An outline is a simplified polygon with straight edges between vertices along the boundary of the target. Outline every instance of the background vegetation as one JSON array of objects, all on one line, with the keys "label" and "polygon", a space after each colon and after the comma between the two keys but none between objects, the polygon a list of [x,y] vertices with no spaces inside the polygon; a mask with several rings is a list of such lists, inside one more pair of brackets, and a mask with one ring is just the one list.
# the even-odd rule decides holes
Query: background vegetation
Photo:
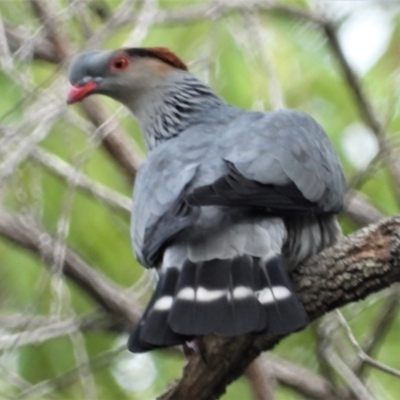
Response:
[{"label": "background vegetation", "polygon": [[[229,103],[249,109],[297,108],[314,116],[327,131],[341,157],[349,182],[346,208],[340,219],[345,234],[400,210],[400,167],[398,156],[400,121],[399,97],[400,7],[397,1],[364,1],[280,0],[272,1],[110,0],[5,0],[0,2],[0,306],[0,399],[77,399],[96,400],[153,399],[181,374],[185,358],[175,349],[134,356],[125,349],[127,337],[149,297],[153,278],[134,259],[129,238],[130,200],[135,173],[145,155],[137,123],[117,103],[105,98],[89,98],[82,105],[66,106],[67,70],[72,55],[86,49],[109,49],[124,46],[167,46],[187,61],[192,72],[208,82]],[[223,399],[398,399],[400,391],[399,288],[395,286],[331,314],[281,342],[272,352],[261,356],[241,379],[232,384]],[[365,363],[365,353],[380,363]]]}]

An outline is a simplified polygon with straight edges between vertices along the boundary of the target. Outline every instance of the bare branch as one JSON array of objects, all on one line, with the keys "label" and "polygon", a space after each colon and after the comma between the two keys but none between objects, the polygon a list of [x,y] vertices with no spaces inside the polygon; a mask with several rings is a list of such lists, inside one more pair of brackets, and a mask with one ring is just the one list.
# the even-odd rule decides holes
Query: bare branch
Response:
[{"label": "bare branch", "polygon": [[[13,321],[9,318],[1,317],[0,321],[4,321],[9,324],[12,323],[24,329],[24,331],[10,334],[11,333],[0,333],[0,352],[12,348],[24,346],[31,344],[37,345],[58,337],[68,335],[74,332],[80,331],[82,329],[89,330],[96,330],[103,329],[109,325],[103,318],[90,321],[86,320],[81,320],[73,318],[68,320],[58,321],[53,321],[48,318],[38,318],[38,320],[29,321],[25,315],[21,320],[15,320]],[[35,326],[33,329],[31,325],[32,321]],[[28,323],[30,329],[26,329]]]},{"label": "bare branch", "polygon": [[265,363],[261,355],[250,364],[246,371],[246,375],[253,390],[254,394],[256,400],[274,400],[275,398],[274,391],[275,393],[276,380],[270,369],[266,367]]},{"label": "bare branch", "polygon": [[382,125],[375,113],[356,74],[351,67],[344,55],[337,37],[336,28],[333,24],[334,23],[324,22],[323,27],[329,43],[338,61],[344,76],[352,92],[360,111],[362,117],[365,122],[378,137],[382,132]]},{"label": "bare branch", "polygon": [[56,320],[50,317],[22,314],[10,314],[6,315],[0,315],[0,326],[5,330],[14,332],[15,331],[25,330],[28,325],[31,330],[45,326],[49,326],[55,323],[73,324],[80,327],[81,330],[99,330],[110,325],[109,319],[102,316],[92,316],[90,315],[79,318],[71,318],[67,320],[61,321]]},{"label": "bare branch", "polygon": [[57,3],[47,0],[30,0],[31,5],[33,10],[40,20],[47,34],[47,38],[54,46],[56,54],[58,54],[60,60],[64,61],[72,54],[72,50],[70,47],[66,30],[57,15],[57,8],[56,10]]},{"label": "bare branch", "polygon": [[[397,316],[400,305],[400,296],[399,285],[395,284],[389,294],[386,303],[382,307],[379,316],[374,324],[374,328],[371,332],[369,336],[365,341],[365,343],[362,347],[365,353],[370,356],[380,345],[389,331],[394,321]],[[366,364],[362,359],[358,364],[353,367],[353,369],[358,376],[363,374]]]},{"label": "bare branch", "polygon": [[[16,144],[12,152],[8,147],[8,155],[3,161],[0,167],[0,188],[4,185],[8,179],[14,172],[18,165],[22,163],[29,155],[33,148],[47,136],[53,126],[57,121],[57,117],[65,108],[64,104],[51,103],[46,106],[37,104],[38,108],[36,111],[35,119],[41,119],[36,127],[25,137]],[[32,128],[33,121],[27,119],[23,125],[21,135]],[[53,86],[58,87],[57,82],[55,82]]]},{"label": "bare branch", "polygon": [[329,381],[306,368],[302,366],[299,366],[271,354],[261,356],[266,369],[276,378],[279,383],[292,389],[298,392],[308,399],[319,400],[340,400],[344,398],[342,393],[339,398],[335,393],[335,390]]},{"label": "bare branch", "polygon": [[104,352],[99,355],[92,358],[89,364],[81,365],[66,372],[53,379],[46,380],[28,388],[20,393],[16,398],[17,399],[31,398],[35,397],[38,398],[48,394],[57,389],[60,389],[72,384],[83,374],[87,373],[89,366],[92,371],[99,370],[109,365],[125,348],[125,346],[117,347],[119,348]]},{"label": "bare branch", "polygon": [[[103,144],[107,150],[114,159],[123,169],[130,179],[134,179],[137,170],[140,164],[141,159],[133,143],[120,127],[116,125],[110,128],[109,124],[111,120],[108,112],[101,107],[97,99],[87,99],[82,103],[82,107],[86,114],[89,120],[93,123],[95,127],[101,130],[107,127],[107,134],[103,134],[104,139]],[[63,35],[64,26],[56,22],[58,17],[54,8],[54,3],[49,4],[48,0],[30,0],[35,12],[42,21],[47,33],[48,39],[52,42],[61,61],[62,62],[67,62],[72,51],[67,40],[67,35]]]},{"label": "bare branch", "polygon": [[365,123],[370,128],[377,138],[383,155],[391,173],[394,181],[398,201],[400,202],[400,165],[398,161],[398,157],[392,148],[385,139],[385,127],[378,117],[363,88],[356,74],[351,67],[344,55],[337,37],[335,24],[327,21],[322,25],[331,48],[337,59],[342,71],[344,77],[353,95],[361,116]]},{"label": "bare branch", "polygon": [[101,135],[104,137],[103,144],[106,150],[121,167],[121,168],[132,181],[135,177],[138,169],[143,159],[135,144],[130,138],[110,116],[110,114],[100,103],[97,99],[89,98],[82,101],[82,106],[88,118],[93,124],[97,128],[104,131]]},{"label": "bare branch", "polygon": [[345,331],[351,343],[354,347],[358,355],[362,361],[382,371],[392,375],[400,379],[400,371],[390,367],[386,365],[375,360],[366,354],[364,350],[361,347],[354,335],[350,327],[340,311],[336,310],[336,314],[338,318],[341,325]]},{"label": "bare branch", "polygon": [[131,208],[131,199],[108,188],[107,187],[92,180],[60,158],[39,148],[35,148],[31,154],[31,158],[47,168],[54,173],[64,178],[67,182],[74,181],[74,183],[77,187],[101,200],[109,206],[123,211],[130,214]]},{"label": "bare branch", "polygon": [[107,38],[109,34],[117,28],[121,26],[128,25],[134,25],[136,21],[137,11],[135,5],[138,3],[143,3],[143,0],[124,0],[100,29],[98,29],[86,44],[86,49],[91,49],[100,47],[101,43]]},{"label": "bare branch", "polygon": [[15,27],[5,24],[5,33],[10,51],[18,56],[23,48],[23,54],[28,54],[31,58],[57,64],[61,62],[61,58],[57,53],[53,43],[41,35],[37,36],[32,41],[32,37],[27,30],[20,27]]},{"label": "bare branch", "polygon": [[362,193],[352,190],[347,192],[345,199],[345,204],[344,213],[361,226],[365,226],[379,221],[384,218],[384,214],[372,205]]},{"label": "bare branch", "polygon": [[280,83],[277,76],[275,68],[271,59],[271,53],[270,49],[272,42],[270,38],[271,35],[269,31],[265,33],[265,28],[261,25],[257,14],[253,12],[244,12],[244,18],[248,39],[249,53],[252,49],[253,54],[260,54],[261,63],[268,81],[268,89],[270,101],[273,110],[280,110],[285,108],[285,102]]},{"label": "bare branch", "polygon": [[182,7],[176,10],[160,10],[154,19],[156,23],[170,24],[185,23],[200,21],[204,19],[217,19],[234,12],[255,11],[263,12],[265,11],[274,12],[294,18],[304,20],[319,25],[324,23],[324,19],[312,14],[301,8],[282,5],[272,1],[258,0],[234,0],[230,1],[211,1],[201,4]]},{"label": "bare branch", "polygon": [[329,381],[310,370],[302,366],[296,365],[277,356],[272,354],[262,354],[251,364],[246,371],[246,375],[251,384],[257,400],[265,400],[273,399],[273,390],[276,382],[297,392],[308,399],[317,400],[340,400],[345,398],[345,393],[336,394],[335,389]]},{"label": "bare branch", "polygon": [[[389,285],[400,280],[400,217],[394,217],[363,229],[343,240],[337,245],[312,258],[292,273],[292,279],[311,321],[331,310],[360,299]],[[224,392],[226,385],[242,374],[244,370],[261,352],[273,348],[283,337],[257,337],[246,335],[235,338],[223,338],[210,335],[205,338],[204,342],[207,365],[197,356],[193,355],[185,368],[181,380],[161,396],[161,400],[172,399],[176,400],[187,399],[189,395],[199,400],[215,398]]]},{"label": "bare branch", "polygon": [[[114,318],[116,325],[123,324],[119,329],[129,331],[132,327],[136,323],[141,312],[134,304],[133,300],[123,293],[120,288],[100,273],[92,268],[75,252],[69,248],[66,248],[63,272],[67,276],[79,286]],[[2,210],[0,213],[0,235],[31,251],[41,255],[46,262],[51,266],[54,253],[54,247],[56,243],[56,239],[42,229],[26,218],[10,216]]]},{"label": "bare branch", "polygon": [[349,367],[339,356],[333,349],[329,348],[326,353],[327,353],[327,358],[336,371],[342,379],[346,382],[349,389],[354,396],[358,400],[377,400],[367,389],[363,383],[354,373]]}]

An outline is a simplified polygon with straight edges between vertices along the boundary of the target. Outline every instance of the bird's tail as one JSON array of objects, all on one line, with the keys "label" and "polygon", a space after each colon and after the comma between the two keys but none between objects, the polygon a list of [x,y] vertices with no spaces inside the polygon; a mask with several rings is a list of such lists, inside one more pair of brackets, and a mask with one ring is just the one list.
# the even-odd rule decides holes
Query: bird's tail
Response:
[{"label": "bird's tail", "polygon": [[304,328],[308,321],[305,311],[293,290],[287,274],[282,256],[277,254],[267,259],[251,256],[247,254],[228,259],[214,259],[195,263],[187,259],[180,265],[168,265],[161,268],[160,277],[154,294],[138,326],[129,339],[129,349],[134,352],[142,352],[157,348],[182,344],[198,336],[213,333],[222,336],[234,336],[251,332],[269,335],[282,335]]}]

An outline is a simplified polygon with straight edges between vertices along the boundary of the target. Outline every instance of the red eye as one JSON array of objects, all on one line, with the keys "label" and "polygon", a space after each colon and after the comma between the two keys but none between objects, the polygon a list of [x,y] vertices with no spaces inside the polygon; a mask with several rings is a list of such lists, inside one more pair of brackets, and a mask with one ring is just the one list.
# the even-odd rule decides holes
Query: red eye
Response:
[{"label": "red eye", "polygon": [[112,61],[112,68],[117,70],[121,70],[125,69],[128,65],[129,63],[127,59],[123,57],[118,57]]}]

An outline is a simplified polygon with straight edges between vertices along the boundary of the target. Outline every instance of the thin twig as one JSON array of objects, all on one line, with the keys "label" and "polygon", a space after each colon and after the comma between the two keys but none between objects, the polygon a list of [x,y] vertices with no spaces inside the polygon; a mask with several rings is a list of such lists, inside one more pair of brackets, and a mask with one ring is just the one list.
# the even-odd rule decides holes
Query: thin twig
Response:
[{"label": "thin twig", "polygon": [[322,26],[331,48],[341,68],[342,72],[347,84],[353,95],[361,116],[365,123],[370,128],[377,138],[380,146],[380,149],[395,183],[395,188],[398,202],[400,203],[400,165],[398,161],[398,156],[394,153],[393,148],[389,146],[385,138],[385,127],[376,114],[371,103],[368,98],[362,85],[359,79],[347,60],[342,50],[337,36],[336,27],[332,22],[325,21]]},{"label": "thin twig", "polygon": [[384,214],[373,205],[369,202],[365,195],[358,191],[350,190],[346,193],[345,200],[344,213],[348,216],[354,221],[361,226],[365,226],[370,224],[375,223],[384,218]]},{"label": "thin twig", "polygon": [[125,214],[130,215],[131,207],[131,199],[91,179],[60,158],[37,147],[31,153],[31,158],[47,168],[50,171],[64,178],[68,182],[73,180],[75,185],[87,193],[91,194],[111,207],[123,211]]},{"label": "thin twig", "polygon": [[68,325],[73,325],[82,330],[93,331],[104,329],[110,326],[110,319],[104,316],[94,315],[89,315],[77,318],[71,318],[67,320],[61,321],[56,320],[50,317],[25,314],[10,314],[6,315],[0,315],[0,326],[5,330],[13,332],[26,330],[28,324],[29,329],[35,329],[59,323],[64,323]]},{"label": "thin twig", "polygon": [[276,380],[274,376],[271,372],[269,368],[265,365],[262,354],[257,359],[253,361],[247,369],[245,374],[251,386],[256,400],[275,400],[275,392]]},{"label": "thin twig", "polygon": [[110,114],[100,103],[97,99],[89,98],[83,101],[82,107],[88,118],[96,128],[103,131],[102,137],[104,137],[103,144],[105,148],[126,174],[130,180],[134,179],[138,169],[141,164],[143,158],[137,146],[113,119]]},{"label": "thin twig", "polygon": [[48,0],[30,0],[31,5],[33,10],[40,20],[47,34],[47,38],[52,43],[59,58],[59,59],[64,61],[69,58],[72,53],[70,42],[66,39],[68,35],[63,23],[60,20],[58,11],[56,8],[58,3]]},{"label": "thin twig", "polygon": [[[65,264],[63,270],[65,274],[84,290],[87,295],[88,295],[114,317],[116,324],[122,323],[122,329],[129,331],[136,322],[141,312],[138,306],[134,304],[133,299],[129,298],[122,292],[120,288],[104,276],[99,272],[89,266],[78,254],[68,247],[65,256]],[[0,211],[0,235],[42,256],[43,260],[51,264],[55,240],[51,235],[26,218],[20,217],[12,216],[3,211]]]},{"label": "thin twig", "polygon": [[382,371],[392,375],[400,379],[400,371],[390,367],[384,364],[379,362],[367,355],[358,342],[355,337],[350,327],[340,311],[336,310],[336,314],[339,321],[342,327],[346,333],[351,343],[354,347],[358,355],[362,361]]},{"label": "thin twig", "polygon": [[[86,374],[88,370],[88,365],[80,365],[55,378],[43,381],[18,394],[14,399],[39,398],[58,389],[64,388],[74,383],[78,379],[81,374]],[[124,345],[112,350],[104,352],[92,358],[89,363],[90,370],[97,371],[109,366],[121,352],[125,350],[125,345]]]},{"label": "thin twig", "polygon": [[[221,18],[231,13],[235,13],[247,11],[269,12],[273,12],[293,18],[304,20],[317,25],[324,23],[324,19],[308,12],[303,8],[292,6],[286,6],[273,1],[257,0],[234,0],[230,1],[210,1],[203,3],[184,7],[174,10],[160,10],[155,19],[155,23],[170,24],[179,24],[200,21],[204,19],[216,19]],[[127,23],[131,22],[127,15],[127,19],[122,22]]]},{"label": "thin twig", "polygon": [[276,73],[271,57],[271,50],[272,40],[270,39],[271,33],[269,32],[265,33],[256,13],[252,12],[248,12],[243,15],[245,16],[247,29],[249,30],[250,36],[248,43],[248,47],[253,47],[255,54],[259,54],[266,77],[268,80],[268,88],[271,105],[273,110],[277,111],[285,108],[285,104],[281,86]]},{"label": "thin twig", "polygon": [[[4,187],[4,185],[14,172],[18,165],[20,165],[29,155],[33,148],[45,138],[49,133],[54,124],[56,123],[60,114],[65,110],[65,105],[58,103],[49,103],[46,107],[43,103],[39,108],[40,112],[37,112],[35,119],[41,119],[37,126],[31,131],[27,137],[20,141],[14,151],[10,151],[6,159],[2,163],[0,167],[0,187]],[[29,119],[24,124],[27,131],[29,128]]]},{"label": "thin twig", "polygon": [[[379,316],[374,324],[374,327],[362,347],[365,353],[370,356],[377,348],[391,328],[394,321],[398,315],[398,311],[400,304],[400,293],[399,286],[395,284],[389,292],[386,303],[381,308]],[[361,375],[364,369],[365,363],[361,361],[359,368],[354,367],[354,370],[357,375]]]},{"label": "thin twig", "polygon": [[[55,338],[62,336],[68,335],[74,332],[80,331],[82,329],[89,330],[103,330],[107,325],[104,318],[98,318],[92,321],[80,320],[73,318],[62,321],[53,321],[48,318],[38,318],[37,323],[41,322],[41,325],[34,328],[15,333],[0,333],[0,353],[11,348],[20,347],[28,345],[38,345]],[[8,325],[11,322],[20,327],[24,327],[23,322],[26,326],[27,317],[25,315],[21,321],[11,321],[8,318]],[[0,320],[5,320],[3,316]]]},{"label": "thin twig", "polygon": [[338,374],[347,384],[348,387],[355,397],[359,400],[377,400],[367,389],[361,381],[353,372],[350,368],[339,356],[332,348],[328,348],[325,355]]},{"label": "thin twig", "polygon": [[340,393],[336,396],[335,389],[330,381],[303,366],[300,366],[276,356],[272,354],[262,355],[261,358],[265,366],[276,379],[282,385],[290,388],[308,399],[319,400],[340,400],[344,398],[344,393]]},{"label": "thin twig", "polygon": [[[114,126],[111,130],[107,124],[112,120],[108,112],[101,108],[97,99],[87,99],[82,103],[82,107],[90,121],[94,124],[97,129],[103,130],[107,127],[107,134],[103,134],[104,139],[103,144],[107,150],[121,167],[130,179],[134,179],[141,160],[135,147],[131,140],[119,126]],[[65,33],[66,29],[57,18],[57,13],[53,6],[48,7],[47,0],[30,0],[35,12],[42,21],[47,32],[47,37],[51,40],[62,63],[69,62],[70,56],[72,52]]]}]

